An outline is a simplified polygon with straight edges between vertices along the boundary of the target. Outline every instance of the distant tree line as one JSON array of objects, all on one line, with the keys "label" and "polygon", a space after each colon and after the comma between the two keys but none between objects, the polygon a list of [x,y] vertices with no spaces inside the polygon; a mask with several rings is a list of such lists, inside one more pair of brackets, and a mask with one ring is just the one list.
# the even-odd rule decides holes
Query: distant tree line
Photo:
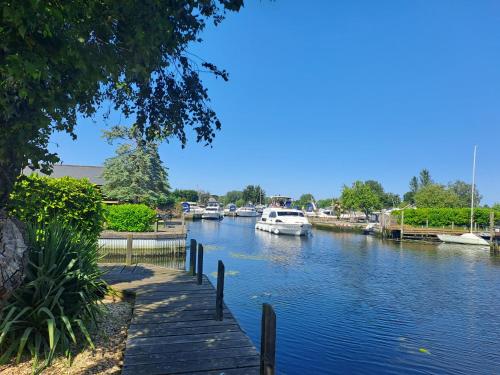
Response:
[{"label": "distant tree line", "polygon": [[[413,204],[420,208],[463,208],[470,207],[471,201],[472,185],[460,180],[448,183],[447,185],[436,183],[432,178],[429,171],[423,168],[418,177],[414,176],[410,181],[409,186],[410,190],[404,194],[403,199],[406,204]],[[482,197],[476,186],[474,192],[474,204],[477,208],[480,204]]]}]

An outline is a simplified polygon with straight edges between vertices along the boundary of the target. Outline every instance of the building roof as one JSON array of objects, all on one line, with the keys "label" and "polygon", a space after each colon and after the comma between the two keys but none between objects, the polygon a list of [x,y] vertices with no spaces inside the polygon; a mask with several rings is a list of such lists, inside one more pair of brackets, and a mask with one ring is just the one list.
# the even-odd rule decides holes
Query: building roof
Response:
[{"label": "building roof", "polygon": [[[92,183],[101,186],[104,184],[104,180],[102,176],[103,167],[99,166],[87,166],[77,165],[61,164],[57,164],[53,166],[53,172],[48,176],[53,178],[66,177],[66,176],[76,178],[86,178]],[[32,173],[37,173],[41,175],[46,175],[37,170],[33,171],[29,168],[25,168],[22,173],[25,175],[29,175]]]}]

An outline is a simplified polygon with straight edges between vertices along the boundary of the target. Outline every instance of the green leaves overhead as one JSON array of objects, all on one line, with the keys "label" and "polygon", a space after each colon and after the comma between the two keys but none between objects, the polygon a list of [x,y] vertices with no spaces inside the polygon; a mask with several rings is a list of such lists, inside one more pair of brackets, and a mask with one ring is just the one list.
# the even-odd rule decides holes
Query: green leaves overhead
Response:
[{"label": "green leaves overhead", "polygon": [[221,123],[209,105],[209,97],[199,75],[202,71],[211,73],[226,80],[228,73],[209,62],[202,61],[187,51],[189,45],[200,41],[199,35],[209,21],[217,25],[222,21],[227,11],[240,11],[243,0],[226,0],[146,1],[77,0],[69,2],[19,1],[0,0],[2,19],[0,29],[0,159],[0,207],[4,206],[16,177],[24,166],[31,165],[45,173],[50,170],[50,165],[58,160],[57,155],[47,149],[49,138],[53,131],[65,131],[75,137],[74,129],[78,112],[89,117],[105,102],[109,102],[126,116],[134,116],[139,130],[146,140],[176,136],[184,147],[187,141],[186,127],[192,128],[199,142],[210,143]]}]

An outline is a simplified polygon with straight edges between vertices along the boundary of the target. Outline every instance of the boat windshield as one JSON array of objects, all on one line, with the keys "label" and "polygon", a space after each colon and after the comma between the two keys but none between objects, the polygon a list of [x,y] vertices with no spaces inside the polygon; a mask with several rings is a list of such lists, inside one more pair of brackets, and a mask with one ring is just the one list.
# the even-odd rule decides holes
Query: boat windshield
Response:
[{"label": "boat windshield", "polygon": [[301,212],[291,211],[279,211],[277,212],[278,216],[298,216],[302,217],[305,215]]}]

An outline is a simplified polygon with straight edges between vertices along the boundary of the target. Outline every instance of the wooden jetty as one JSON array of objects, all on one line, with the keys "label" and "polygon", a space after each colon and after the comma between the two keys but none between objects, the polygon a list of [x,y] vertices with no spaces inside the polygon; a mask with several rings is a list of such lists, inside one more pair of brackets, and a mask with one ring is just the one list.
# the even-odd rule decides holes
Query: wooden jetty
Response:
[{"label": "wooden jetty", "polygon": [[[219,286],[217,293],[212,284],[206,276],[202,276],[200,286],[193,273],[142,264],[129,266],[115,264],[101,266],[107,271],[105,278],[112,287],[126,295],[135,296],[135,303],[132,320],[129,327],[122,371],[122,375],[195,374],[253,375],[262,373],[261,356],[222,300],[222,292]],[[273,371],[265,374],[274,374],[274,356],[271,362]],[[220,307],[216,315],[216,306]]]}]

